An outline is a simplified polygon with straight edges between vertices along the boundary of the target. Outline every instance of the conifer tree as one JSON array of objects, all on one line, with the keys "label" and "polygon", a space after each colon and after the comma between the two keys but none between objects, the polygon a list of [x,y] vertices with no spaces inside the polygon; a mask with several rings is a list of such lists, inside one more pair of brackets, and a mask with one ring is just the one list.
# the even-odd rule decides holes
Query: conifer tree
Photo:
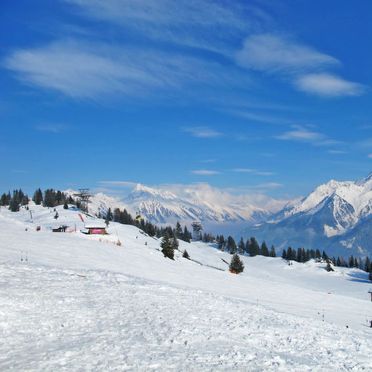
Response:
[{"label": "conifer tree", "polygon": [[272,245],[270,251],[269,256],[272,257],[276,257],[276,253],[274,245]]},{"label": "conifer tree", "polygon": [[265,241],[263,241],[261,245],[261,255],[267,257],[269,256],[269,251]]},{"label": "conifer tree", "polygon": [[235,241],[232,236],[229,236],[227,239],[227,250],[228,250],[230,254],[235,254],[237,251],[237,247]]},{"label": "conifer tree", "polygon": [[182,241],[183,235],[182,228],[179,222],[177,221],[175,230],[175,234],[176,238],[181,239]]},{"label": "conifer tree", "polygon": [[20,207],[19,203],[17,199],[13,197],[14,198],[11,198],[9,205],[9,210],[12,212],[18,212],[20,208]]},{"label": "conifer tree", "polygon": [[244,265],[240,258],[238,254],[234,254],[232,257],[229,267],[229,271],[233,273],[238,274],[244,271]]},{"label": "conifer tree", "polygon": [[259,245],[257,241],[254,237],[251,237],[249,241],[248,250],[248,252],[251,257],[255,256],[259,254],[260,249]]},{"label": "conifer tree", "polygon": [[165,234],[162,240],[161,245],[163,256],[174,260],[174,251],[173,247],[172,242],[168,234]]},{"label": "conifer tree", "polygon": [[43,194],[40,188],[38,188],[34,193],[34,197],[33,195],[32,199],[36,205],[40,205],[43,201]]},{"label": "conifer tree", "polygon": [[282,258],[287,260],[288,258],[287,252],[286,249],[283,249],[282,254]]},{"label": "conifer tree", "polygon": [[221,249],[219,250],[224,251],[225,245],[225,239],[223,235],[220,235],[217,242],[218,242],[218,249]]},{"label": "conifer tree", "polygon": [[183,258],[190,259],[190,257],[186,249],[185,249],[182,256]]},{"label": "conifer tree", "polygon": [[238,244],[238,252],[240,255],[244,254],[245,248],[245,244],[243,239],[242,236]]}]

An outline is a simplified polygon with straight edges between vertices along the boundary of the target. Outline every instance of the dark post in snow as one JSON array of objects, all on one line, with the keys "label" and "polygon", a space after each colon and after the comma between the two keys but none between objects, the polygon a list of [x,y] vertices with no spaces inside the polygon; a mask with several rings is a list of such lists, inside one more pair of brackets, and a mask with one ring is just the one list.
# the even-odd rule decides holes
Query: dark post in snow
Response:
[{"label": "dark post in snow", "polygon": [[371,296],[371,303],[372,301],[372,289],[368,292]]}]

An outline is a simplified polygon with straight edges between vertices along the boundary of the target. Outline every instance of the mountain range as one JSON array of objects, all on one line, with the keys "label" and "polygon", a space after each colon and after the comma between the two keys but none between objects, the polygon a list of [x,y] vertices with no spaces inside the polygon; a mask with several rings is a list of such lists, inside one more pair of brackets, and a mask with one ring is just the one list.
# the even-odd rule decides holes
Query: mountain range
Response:
[{"label": "mountain range", "polygon": [[108,208],[125,208],[134,215],[139,214],[151,222],[157,224],[174,224],[178,221],[189,226],[194,221],[200,221],[208,232],[233,234],[236,238],[254,236],[281,249],[289,246],[322,249],[331,254],[348,256],[372,254],[372,173],[365,178],[355,181],[340,181],[332,180],[315,188],[310,194],[303,198],[290,201],[269,199],[258,202],[256,197],[234,196],[205,184],[187,186],[175,188],[174,186],[155,188],[137,184],[124,198],[112,197],[99,192],[93,196],[90,208],[92,212],[104,214]]},{"label": "mountain range", "polygon": [[348,256],[352,254],[357,255],[371,255],[372,251],[372,173],[365,178],[357,181],[338,181],[332,180],[319,186],[307,196],[285,207],[279,212],[274,214],[266,221],[246,229],[245,234],[250,234],[283,248],[288,246],[324,249],[331,254]]}]

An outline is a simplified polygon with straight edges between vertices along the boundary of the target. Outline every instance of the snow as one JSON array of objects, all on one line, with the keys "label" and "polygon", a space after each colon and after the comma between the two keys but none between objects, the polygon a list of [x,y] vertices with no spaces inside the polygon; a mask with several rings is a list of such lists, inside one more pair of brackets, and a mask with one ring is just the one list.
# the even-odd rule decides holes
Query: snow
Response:
[{"label": "snow", "polygon": [[[289,267],[281,258],[244,257],[245,271],[239,275],[230,274],[223,260],[230,261],[231,255],[200,242],[182,243],[174,261],[164,258],[157,239],[149,237],[133,226],[110,223],[107,236],[86,236],[78,231],[86,223],[94,221],[93,217],[84,217],[85,223],[79,219],[79,211],[57,208],[59,219],[54,221],[54,210],[31,205],[33,220],[27,210],[15,213],[0,209],[0,358],[0,370],[206,370],[293,370],[297,371],[324,370],[370,370],[372,366],[370,355],[372,344],[372,332],[365,321],[372,318],[372,305],[367,292],[372,286],[366,279],[366,274],[356,269],[337,269],[328,274],[321,263],[294,264]],[[71,226],[70,233],[54,233],[49,229],[57,223]],[[194,262],[180,257],[185,248]],[[35,226],[41,226],[41,231],[36,231]]]}]

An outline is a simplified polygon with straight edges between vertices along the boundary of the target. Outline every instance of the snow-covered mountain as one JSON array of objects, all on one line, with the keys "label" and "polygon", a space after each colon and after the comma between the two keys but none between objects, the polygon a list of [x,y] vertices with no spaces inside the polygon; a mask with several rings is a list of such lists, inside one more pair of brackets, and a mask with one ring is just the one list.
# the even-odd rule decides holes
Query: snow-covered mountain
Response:
[{"label": "snow-covered mountain", "polygon": [[363,255],[372,252],[372,173],[365,178],[357,181],[345,181],[341,182],[333,180],[318,187],[306,197],[287,207],[271,217],[269,221],[249,230],[258,236],[283,247],[287,245],[302,246],[313,248],[325,249],[333,254],[341,254],[345,255],[354,254]]},{"label": "snow-covered mountain", "polygon": [[112,209],[117,207],[125,208],[133,214],[140,213],[143,217],[151,222],[158,224],[174,224],[178,221],[184,224],[189,224],[193,221],[200,221],[205,224],[230,224],[235,223],[239,224],[256,223],[264,221],[273,211],[277,211],[284,203],[268,199],[264,207],[256,205],[240,196],[233,196],[229,194],[205,184],[194,185],[177,188],[170,186],[170,189],[149,187],[141,184],[137,184],[128,195],[122,198],[117,198],[106,195],[102,193],[95,194],[90,205],[90,210],[95,213],[100,212],[104,214],[109,207]]}]

